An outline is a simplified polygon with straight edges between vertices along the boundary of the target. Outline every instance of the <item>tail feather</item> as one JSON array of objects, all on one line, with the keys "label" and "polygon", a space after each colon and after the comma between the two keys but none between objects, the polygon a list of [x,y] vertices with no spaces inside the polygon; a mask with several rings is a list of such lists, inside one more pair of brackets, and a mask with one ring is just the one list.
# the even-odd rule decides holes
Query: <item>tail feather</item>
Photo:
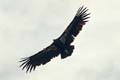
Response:
[{"label": "tail feather", "polygon": [[67,47],[65,51],[61,53],[61,59],[63,59],[67,57],[72,55],[74,48],[74,46],[72,45],[68,47]]}]

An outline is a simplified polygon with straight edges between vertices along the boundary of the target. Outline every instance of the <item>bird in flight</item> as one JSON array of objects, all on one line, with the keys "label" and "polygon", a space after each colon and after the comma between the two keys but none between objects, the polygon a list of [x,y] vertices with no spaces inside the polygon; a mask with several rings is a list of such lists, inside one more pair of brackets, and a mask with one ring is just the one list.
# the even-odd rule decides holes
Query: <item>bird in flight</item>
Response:
[{"label": "bird in flight", "polygon": [[21,68],[22,66],[22,70],[25,69],[26,69],[26,72],[29,72],[27,71],[31,72],[33,70],[34,71],[36,67],[37,66],[44,65],[50,61],[51,61],[51,59],[58,56],[59,55],[61,55],[61,59],[63,59],[67,57],[72,55],[74,49],[74,45],[71,45],[71,44],[74,40],[75,38],[82,29],[83,25],[85,25],[86,21],[87,23],[88,21],[87,19],[91,17],[89,17],[90,13],[87,13],[88,9],[85,7],[83,6],[79,8],[75,16],[72,21],[61,35],[61,36],[54,40],[53,39],[53,44],[52,42],[49,46],[33,55],[29,57],[23,58],[22,59],[20,62],[22,62],[20,66]]}]

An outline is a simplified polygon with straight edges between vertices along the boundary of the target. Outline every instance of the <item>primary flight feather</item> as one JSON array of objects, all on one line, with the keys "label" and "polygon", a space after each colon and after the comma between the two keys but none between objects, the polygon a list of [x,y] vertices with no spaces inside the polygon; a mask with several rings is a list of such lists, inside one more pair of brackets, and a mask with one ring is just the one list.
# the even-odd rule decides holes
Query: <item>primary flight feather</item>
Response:
[{"label": "primary flight feather", "polygon": [[21,62],[23,63],[19,66],[23,68],[21,69],[25,69],[26,67],[26,72],[30,71],[30,73],[33,69],[34,71],[37,65],[38,66],[43,65],[47,63],[53,58],[59,55],[61,55],[61,59],[63,59],[69,56],[71,56],[72,53],[74,48],[74,45],[71,45],[71,44],[75,38],[78,34],[79,32],[88,20],[86,20],[90,17],[89,16],[87,16],[91,14],[86,12],[89,10],[85,7],[83,6],[79,8],[75,16],[72,21],[68,26],[66,29],[59,38],[55,39],[52,44],[47,47],[44,49],[33,55],[29,57],[24,58],[19,62]]}]

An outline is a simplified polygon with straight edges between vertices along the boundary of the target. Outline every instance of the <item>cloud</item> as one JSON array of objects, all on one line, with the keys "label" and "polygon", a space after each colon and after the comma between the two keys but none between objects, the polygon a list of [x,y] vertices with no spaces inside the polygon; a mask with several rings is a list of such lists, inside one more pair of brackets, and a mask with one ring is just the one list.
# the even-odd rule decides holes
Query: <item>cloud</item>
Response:
[{"label": "cloud", "polygon": [[[119,30],[120,30],[119,26],[120,26],[118,17],[120,12],[119,7],[119,0],[113,1],[114,0],[108,1],[109,0],[103,1],[104,0],[98,1],[90,1],[86,0],[82,1],[77,0],[71,1],[73,0],[50,0],[52,1],[44,0],[45,1],[37,0],[0,0],[0,55],[1,53],[0,60],[1,65],[0,68],[0,75],[2,80],[22,80],[20,79],[26,80],[24,79],[33,80],[37,80],[41,79],[46,80],[62,80],[67,80],[65,79],[72,80],[119,80],[120,67],[119,63],[120,63],[119,49],[120,45]],[[80,6],[81,4],[85,4],[90,10],[88,11],[92,13],[90,20],[85,26],[73,44],[75,44],[75,50],[72,56],[62,61],[59,57],[54,59],[49,63],[45,66],[39,67],[35,71],[30,74],[27,74],[19,68],[19,62],[20,58],[32,55],[33,54],[42,49],[52,42],[53,39],[58,37],[63,31],[70,22],[74,16],[77,10]]]}]

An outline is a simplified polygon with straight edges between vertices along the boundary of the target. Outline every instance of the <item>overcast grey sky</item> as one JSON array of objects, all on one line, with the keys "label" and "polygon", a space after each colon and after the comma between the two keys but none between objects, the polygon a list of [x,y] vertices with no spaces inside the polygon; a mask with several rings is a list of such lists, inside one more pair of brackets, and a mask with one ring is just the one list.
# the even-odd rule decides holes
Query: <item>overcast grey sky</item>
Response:
[{"label": "overcast grey sky", "polygon": [[[120,80],[120,21],[120,1],[118,0],[0,0],[0,56],[0,80]],[[73,18],[78,8],[83,5],[87,6],[90,10],[88,11],[91,12],[91,17],[88,23],[86,24],[73,44],[75,44],[75,48],[74,52],[72,56],[63,60],[60,59],[60,57],[55,58],[50,62],[44,66],[39,67],[33,72],[29,74],[27,74],[19,68],[20,63],[18,62],[21,58],[29,56],[35,53],[49,45],[52,41],[54,39],[58,37],[64,30]]]}]

